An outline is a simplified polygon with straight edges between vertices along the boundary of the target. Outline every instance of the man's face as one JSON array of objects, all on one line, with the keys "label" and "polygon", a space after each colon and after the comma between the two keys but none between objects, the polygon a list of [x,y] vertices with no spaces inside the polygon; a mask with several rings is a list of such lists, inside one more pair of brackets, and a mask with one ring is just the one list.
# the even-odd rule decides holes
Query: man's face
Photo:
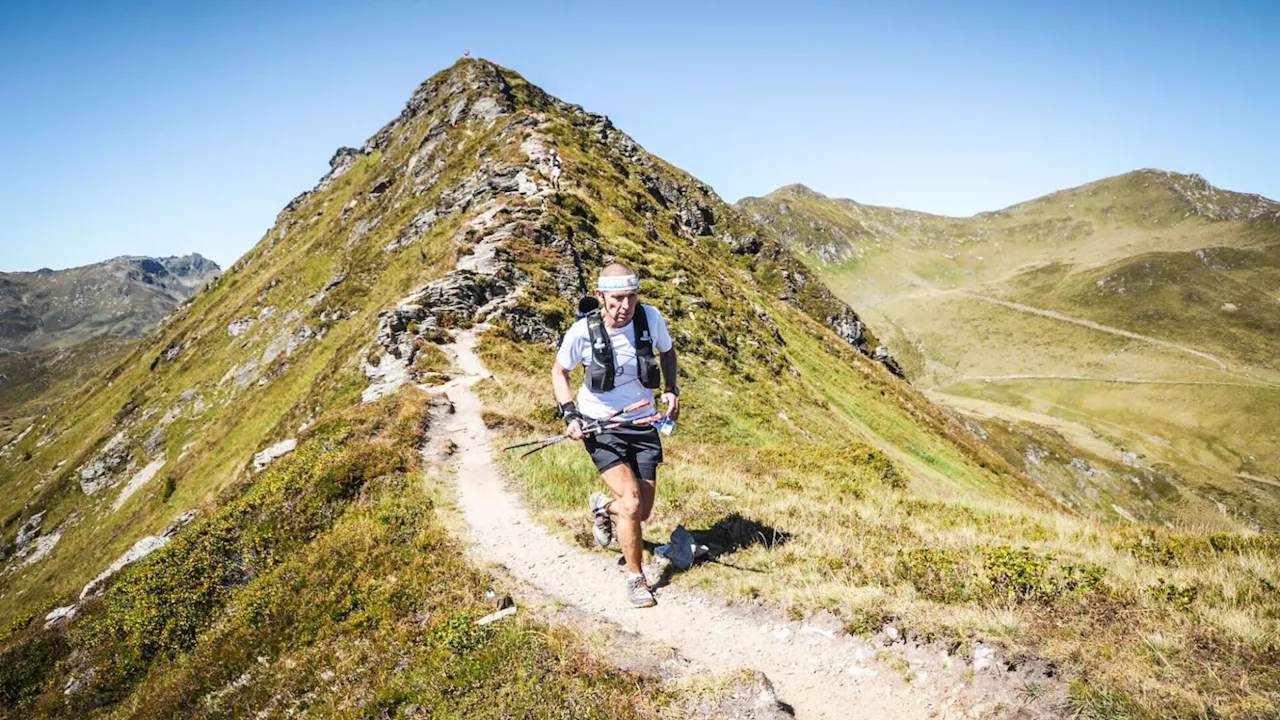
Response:
[{"label": "man's face", "polygon": [[614,328],[624,326],[632,320],[638,303],[637,293],[633,291],[599,292],[604,313]]}]

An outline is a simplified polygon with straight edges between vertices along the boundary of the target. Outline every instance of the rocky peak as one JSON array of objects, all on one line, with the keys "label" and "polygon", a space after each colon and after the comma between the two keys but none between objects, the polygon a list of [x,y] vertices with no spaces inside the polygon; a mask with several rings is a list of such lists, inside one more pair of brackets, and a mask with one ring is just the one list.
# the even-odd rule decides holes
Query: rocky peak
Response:
[{"label": "rocky peak", "polygon": [[1183,200],[1190,208],[1189,213],[1214,221],[1234,220],[1243,221],[1269,216],[1280,220],[1280,204],[1257,194],[1241,193],[1220,189],[1198,174],[1184,174],[1162,170],[1146,169],[1137,172],[1147,179],[1165,186]]},{"label": "rocky peak", "polygon": [[[723,248],[743,269],[763,271],[780,284],[775,297],[797,306],[835,330],[836,334],[868,355],[874,339],[851,310],[833,297],[769,230],[725,202],[710,187],[653,156],[604,116],[549,96],[515,73],[484,60],[467,59],[419,84],[399,115],[358,147],[338,148],[319,184],[290,203],[266,241],[243,259],[247,263],[293,233],[304,233],[333,207],[341,207],[344,254],[362,258],[371,244],[389,262],[408,249],[426,247],[447,226],[457,249],[456,269],[403,297],[396,307],[379,311],[378,357],[369,358],[364,371],[374,383],[365,399],[374,399],[411,379],[421,339],[437,337],[447,329],[481,321],[507,326],[524,342],[554,343],[565,317],[547,308],[572,305],[589,284],[591,274],[622,247],[645,248],[626,260],[641,265],[662,265],[668,255]],[[557,191],[549,180],[553,153],[563,162],[565,187]],[[683,296],[693,298],[700,292],[696,280],[681,276]],[[377,270],[348,267],[334,271],[357,277]],[[764,347],[777,342],[768,333],[752,342]],[[706,322],[728,326],[732,321],[705,314]],[[709,336],[726,335],[720,328],[706,330]],[[347,179],[359,169],[359,181]]]},{"label": "rocky peak", "polygon": [[165,258],[158,260],[173,274],[181,277],[200,276],[210,276],[220,272],[220,267],[213,261],[197,253],[189,254],[189,255]]}]

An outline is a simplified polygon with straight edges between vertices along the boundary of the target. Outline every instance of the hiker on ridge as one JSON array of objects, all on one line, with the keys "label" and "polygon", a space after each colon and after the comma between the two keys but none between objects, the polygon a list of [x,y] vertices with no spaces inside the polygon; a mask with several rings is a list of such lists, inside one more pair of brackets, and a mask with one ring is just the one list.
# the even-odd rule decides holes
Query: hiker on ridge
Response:
[{"label": "hiker on ridge", "polygon": [[[616,535],[627,566],[626,598],[634,607],[649,607],[657,603],[640,566],[643,552],[642,523],[649,518],[655,498],[657,467],[663,460],[660,436],[654,425],[678,418],[680,393],[677,384],[677,358],[664,319],[656,308],[638,303],[638,278],[627,266],[612,262],[601,271],[593,298],[599,305],[573,324],[564,337],[551,372],[553,391],[571,439],[581,439],[612,495],[596,492],[590,496],[594,540],[605,548]],[[644,407],[619,415],[622,427],[591,432],[591,424],[645,400]],[[574,402],[569,371],[581,365],[587,368]],[[663,386],[661,397],[667,408],[666,418],[653,408],[653,390]]]},{"label": "hiker on ridge", "polygon": [[562,161],[556,149],[552,147],[548,161],[549,165],[549,174],[551,181],[553,187],[557,192],[561,190]]}]

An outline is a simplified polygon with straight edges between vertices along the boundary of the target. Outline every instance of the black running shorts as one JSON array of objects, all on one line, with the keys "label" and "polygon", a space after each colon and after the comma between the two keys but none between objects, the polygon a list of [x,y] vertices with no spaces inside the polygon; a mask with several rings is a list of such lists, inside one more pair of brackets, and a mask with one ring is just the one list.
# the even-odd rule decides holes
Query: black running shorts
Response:
[{"label": "black running shorts", "polygon": [[584,444],[600,473],[625,463],[630,465],[635,476],[640,479],[656,481],[657,466],[664,460],[659,433],[655,428],[619,428],[603,431],[598,434],[585,437]]}]

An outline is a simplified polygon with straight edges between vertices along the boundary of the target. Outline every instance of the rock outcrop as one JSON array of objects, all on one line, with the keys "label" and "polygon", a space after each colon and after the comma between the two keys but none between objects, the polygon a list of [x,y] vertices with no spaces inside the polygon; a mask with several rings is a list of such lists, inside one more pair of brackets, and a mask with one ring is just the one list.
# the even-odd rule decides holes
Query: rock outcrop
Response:
[{"label": "rock outcrop", "polygon": [[176,517],[159,536],[144,536],[84,587],[79,597],[80,602],[98,594],[106,580],[128,565],[144,558],[168,544],[176,534],[196,517],[197,511],[189,510]]},{"label": "rock outcrop", "polygon": [[129,441],[124,432],[120,431],[110,439],[94,457],[78,471],[80,487],[84,494],[92,496],[103,489],[114,485],[119,482],[122,471],[132,457],[129,451]]},{"label": "rock outcrop", "polygon": [[291,438],[279,442],[256,454],[253,459],[253,468],[255,472],[259,472],[276,460],[294,451],[297,446],[297,442],[296,438]]}]

